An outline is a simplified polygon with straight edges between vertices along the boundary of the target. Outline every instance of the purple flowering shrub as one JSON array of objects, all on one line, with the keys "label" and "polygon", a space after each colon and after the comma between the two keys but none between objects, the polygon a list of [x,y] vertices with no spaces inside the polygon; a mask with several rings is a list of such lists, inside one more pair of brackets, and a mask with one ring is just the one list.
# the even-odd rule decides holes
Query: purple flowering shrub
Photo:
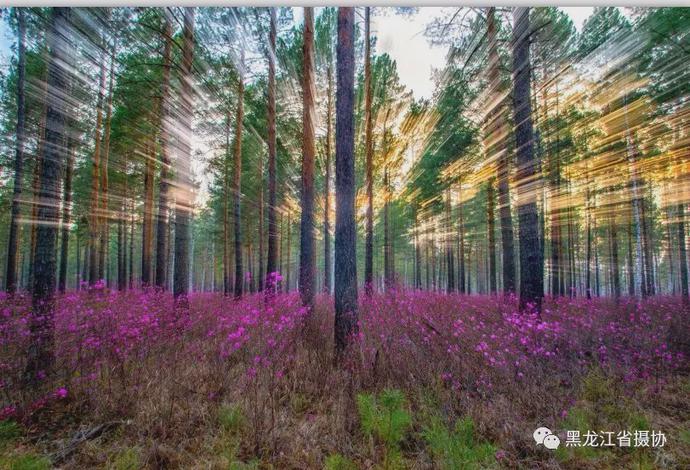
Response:
[{"label": "purple flowering shrub", "polygon": [[541,315],[518,312],[516,298],[456,295],[403,289],[360,298],[360,329],[342,367],[332,367],[333,299],[319,294],[311,314],[301,305],[298,293],[247,296],[238,301],[217,293],[191,293],[189,314],[176,311],[171,294],[152,291],[117,292],[101,289],[68,293],[56,299],[54,361],[51,371],[41,371],[40,386],[28,393],[21,386],[29,340],[30,297],[0,295],[0,419],[11,419],[28,426],[67,415],[78,421],[98,422],[118,418],[131,418],[147,438],[189,443],[187,455],[200,451],[189,440],[208,427],[224,403],[240,403],[249,429],[241,447],[244,456],[270,455],[275,466],[287,466],[303,462],[298,447],[313,447],[319,463],[361,437],[350,423],[356,417],[355,394],[393,388],[403,390],[417,414],[473,419],[482,438],[494,444],[501,461],[536,452],[522,434],[536,421],[561,423],[581,397],[580,386],[591,371],[598,370],[630,396],[651,386],[656,391],[688,373],[688,312],[679,298],[655,297],[643,301],[595,299],[547,299]]}]

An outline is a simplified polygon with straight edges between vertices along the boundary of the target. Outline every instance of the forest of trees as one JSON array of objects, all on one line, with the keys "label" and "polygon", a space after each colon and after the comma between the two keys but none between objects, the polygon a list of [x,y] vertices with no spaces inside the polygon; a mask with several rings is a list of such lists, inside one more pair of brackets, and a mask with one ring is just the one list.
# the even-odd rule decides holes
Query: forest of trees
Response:
[{"label": "forest of trees", "polygon": [[[540,308],[542,296],[645,296],[661,293],[688,295],[685,213],[687,164],[687,73],[682,65],[687,45],[687,9],[636,10],[631,20],[615,8],[597,8],[578,34],[570,18],[558,8],[501,10],[490,8],[460,18],[440,18],[426,28],[428,37],[449,47],[447,65],[437,72],[434,98],[416,100],[400,81],[394,59],[376,51],[370,16],[410,13],[366,8],[357,21],[347,9],[304,10],[302,23],[293,27],[291,9],[211,8],[195,9],[11,9],[5,15],[17,34],[16,56],[2,81],[3,152],[2,239],[7,252],[1,281],[9,293],[19,289],[33,292],[37,318],[53,303],[54,292],[103,284],[115,290],[157,286],[184,300],[189,291],[217,291],[240,298],[247,292],[299,289],[304,305],[312,305],[315,293],[334,291],[338,311],[356,310],[358,278],[364,294],[400,286],[465,293],[518,294],[522,308]],[[197,194],[203,179],[206,195]]]}]

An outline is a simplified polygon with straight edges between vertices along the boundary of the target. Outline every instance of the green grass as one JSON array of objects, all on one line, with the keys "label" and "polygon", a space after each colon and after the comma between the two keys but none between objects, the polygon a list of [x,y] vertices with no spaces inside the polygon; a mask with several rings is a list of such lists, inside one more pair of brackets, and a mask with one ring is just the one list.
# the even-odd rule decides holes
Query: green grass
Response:
[{"label": "green grass", "polygon": [[479,442],[476,437],[473,421],[469,418],[464,418],[456,422],[452,431],[437,417],[432,417],[429,424],[423,428],[422,435],[430,449],[437,467],[450,470],[463,469],[467,470],[485,468],[495,462],[496,447],[487,442]]}]

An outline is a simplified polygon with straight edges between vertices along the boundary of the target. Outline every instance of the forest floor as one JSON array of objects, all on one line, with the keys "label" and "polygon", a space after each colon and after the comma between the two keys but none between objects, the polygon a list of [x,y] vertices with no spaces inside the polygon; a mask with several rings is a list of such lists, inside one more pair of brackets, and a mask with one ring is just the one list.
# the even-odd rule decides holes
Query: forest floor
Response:
[{"label": "forest floor", "polygon": [[[335,368],[333,361],[333,308],[329,296],[319,296],[311,314],[301,307],[297,293],[279,295],[267,304],[260,294],[236,302],[219,294],[192,294],[189,315],[176,315],[170,294],[136,291],[122,293],[103,291],[71,292],[57,299],[54,367],[38,387],[28,390],[20,386],[29,339],[27,323],[30,299],[0,295],[0,469],[73,468],[336,469],[611,468],[690,468],[690,321],[679,297],[656,297],[644,301],[564,299],[546,301],[541,317],[518,313],[515,299],[402,290],[360,301],[360,331],[345,359]],[[662,432],[667,440],[622,448],[615,439],[624,431]],[[580,431],[583,445],[587,432],[613,433],[615,445],[567,446],[568,431]],[[535,443],[533,432],[544,425],[561,439],[556,451]]]}]

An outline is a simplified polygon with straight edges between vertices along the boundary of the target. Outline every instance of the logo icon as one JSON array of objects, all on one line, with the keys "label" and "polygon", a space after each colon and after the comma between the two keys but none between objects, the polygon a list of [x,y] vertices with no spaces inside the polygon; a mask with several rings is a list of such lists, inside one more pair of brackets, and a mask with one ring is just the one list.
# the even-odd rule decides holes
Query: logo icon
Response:
[{"label": "logo icon", "polygon": [[554,450],[558,448],[560,444],[560,439],[556,435],[552,433],[550,429],[545,427],[539,427],[533,432],[533,437],[537,445],[543,444],[546,448],[550,450]]}]

